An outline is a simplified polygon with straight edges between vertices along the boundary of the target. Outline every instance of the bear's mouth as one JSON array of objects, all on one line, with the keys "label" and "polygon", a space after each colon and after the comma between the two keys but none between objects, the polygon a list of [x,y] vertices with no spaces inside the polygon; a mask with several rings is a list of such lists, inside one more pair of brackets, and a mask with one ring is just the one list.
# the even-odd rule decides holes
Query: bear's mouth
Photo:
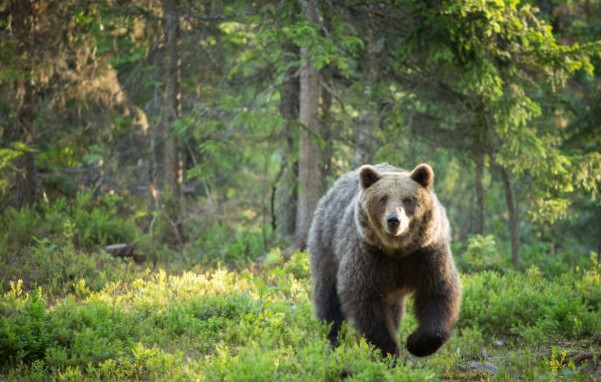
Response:
[{"label": "bear's mouth", "polygon": [[387,221],[385,225],[385,230],[388,235],[397,237],[402,235],[406,232],[409,225],[409,224],[408,220],[402,219],[404,220],[399,220],[395,222]]}]

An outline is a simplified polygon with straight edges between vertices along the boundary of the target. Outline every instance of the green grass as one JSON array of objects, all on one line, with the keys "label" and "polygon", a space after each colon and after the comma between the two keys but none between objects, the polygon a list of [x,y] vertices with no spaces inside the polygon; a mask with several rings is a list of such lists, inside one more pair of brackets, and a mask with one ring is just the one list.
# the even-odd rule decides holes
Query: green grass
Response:
[{"label": "green grass", "polygon": [[[98,274],[89,273],[60,285],[48,279],[53,293],[47,293],[43,286],[24,290],[23,283],[15,281],[5,287],[0,300],[0,379],[26,381],[141,380],[274,381],[351,381],[495,380],[506,381],[575,380],[594,381],[601,375],[600,362],[596,357],[581,364],[569,363],[570,356],[587,352],[599,354],[601,339],[601,277],[599,264],[593,261],[589,267],[549,278],[534,267],[523,273],[485,271],[463,275],[464,297],[461,318],[452,339],[438,354],[423,360],[406,355],[395,367],[376,352],[351,328],[346,328],[339,348],[331,349],[325,339],[326,328],[315,319],[310,298],[310,278],[306,253],[298,253],[286,261],[275,251],[263,263],[238,271],[216,268],[197,269],[185,273],[140,267],[120,260],[97,258]],[[399,336],[403,341],[416,324],[410,313],[404,320]],[[496,374],[476,369],[475,364],[487,361],[498,367]],[[69,260],[90,259],[88,254],[67,248]],[[57,258],[62,250],[56,246],[44,253]],[[88,261],[80,260],[86,270]]]},{"label": "green grass", "polygon": [[[547,259],[540,246],[531,246],[524,257],[525,271],[510,271],[493,237],[474,237],[465,248],[454,250],[461,268],[464,293],[461,316],[451,341],[437,354],[420,360],[405,353],[398,363],[383,358],[350,327],[343,327],[339,348],[331,349],[326,340],[327,328],[316,320],[310,298],[311,287],[307,253],[298,253],[287,259],[273,249],[259,265],[251,260],[262,253],[263,239],[261,230],[215,225],[201,232],[179,252],[151,241],[132,221],[122,220],[119,198],[104,198],[99,206],[83,195],[72,204],[60,201],[35,212],[30,210],[7,210],[0,225],[0,381],[120,381],[124,380],[157,381],[422,381],[429,380],[502,381],[601,380],[601,266],[595,253],[588,259],[567,253]],[[137,242],[149,261],[142,265],[112,257],[95,248],[120,240]],[[417,325],[413,316],[408,312],[398,335],[402,343]]]}]

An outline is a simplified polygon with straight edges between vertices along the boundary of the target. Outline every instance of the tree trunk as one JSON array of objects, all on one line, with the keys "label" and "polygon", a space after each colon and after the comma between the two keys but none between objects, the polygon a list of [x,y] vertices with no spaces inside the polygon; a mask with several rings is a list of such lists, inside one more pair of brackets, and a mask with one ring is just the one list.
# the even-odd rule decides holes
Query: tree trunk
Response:
[{"label": "tree trunk", "polygon": [[162,135],[164,139],[163,167],[162,176],[164,188],[168,190],[175,201],[179,201],[181,194],[181,184],[182,176],[180,168],[178,136],[172,132],[172,127],[174,123],[180,117],[180,76],[178,44],[179,31],[178,0],[165,0],[163,6],[165,21],[164,27],[165,39],[165,48],[166,52],[164,60],[163,72],[165,97],[161,114],[162,123],[161,124]]},{"label": "tree trunk", "polygon": [[[320,123],[320,137],[322,142],[333,142],[336,138],[332,127],[335,122],[332,110],[333,96],[331,92],[326,90],[325,87],[321,93],[320,116],[319,125]],[[331,144],[324,144],[320,150],[320,171],[321,179],[325,180],[330,175],[334,153],[334,146]],[[329,87],[332,85],[332,79],[334,72],[333,67],[327,66],[320,70],[320,78],[322,83]],[[321,187],[325,186],[325,182],[322,182]],[[320,193],[325,190],[321,189]]]},{"label": "tree trunk", "polygon": [[365,81],[365,85],[361,99],[363,102],[363,109],[359,117],[356,122],[354,141],[354,153],[351,167],[356,168],[364,164],[372,163],[376,149],[378,144],[374,133],[379,126],[378,107],[374,99],[374,90],[377,85],[379,76],[379,56],[381,49],[378,39],[377,27],[370,11],[365,17],[364,32],[366,48],[363,69]]},{"label": "tree trunk", "polygon": [[162,4],[164,16],[163,30],[164,38],[164,55],[162,64],[164,87],[164,97],[161,107],[157,141],[159,148],[157,157],[158,181],[163,194],[166,207],[166,212],[177,235],[177,241],[181,243],[183,232],[180,219],[181,209],[181,195],[182,175],[179,154],[179,138],[172,130],[174,123],[180,118],[180,67],[178,47],[179,29],[179,0],[164,0]]},{"label": "tree trunk", "polygon": [[476,119],[474,128],[475,130],[474,144],[475,170],[476,213],[476,221],[473,233],[481,235],[484,233],[485,218],[484,214],[485,210],[484,199],[485,198],[483,185],[484,169],[484,163],[486,152],[486,146],[485,141],[486,133],[489,129],[488,120],[486,114],[485,102],[478,96],[478,103],[475,110]]},{"label": "tree trunk", "polygon": [[37,179],[35,159],[35,154],[31,146],[35,144],[35,117],[33,81],[31,77],[33,69],[33,60],[35,44],[34,38],[35,28],[35,18],[31,0],[12,0],[9,5],[12,16],[12,29],[17,45],[18,56],[22,59],[22,70],[26,74],[16,80],[16,104],[15,127],[17,140],[26,145],[26,150],[20,158],[17,166],[15,183],[16,195],[15,201],[17,208],[33,205],[37,199]]},{"label": "tree trunk", "polygon": [[517,209],[514,200],[509,173],[503,166],[500,170],[506,198],[506,203],[509,215],[508,227],[510,232],[512,256],[512,262],[514,267],[518,269],[520,260],[519,255],[519,248],[518,225]]},{"label": "tree trunk", "polygon": [[[294,135],[297,129],[299,114],[299,80],[296,67],[288,67],[281,90],[280,112],[282,117],[286,122],[284,129],[284,134],[286,142],[285,152],[281,164],[282,168],[282,172],[277,190],[277,195],[276,218],[274,223],[277,232],[280,237],[287,238],[293,237],[295,233],[296,215],[298,192],[298,163],[295,157],[295,139]],[[299,47],[292,43],[288,43],[283,46],[285,54],[285,59],[290,63],[298,60],[299,52]]]},{"label": "tree trunk", "polygon": [[[307,236],[310,226],[314,210],[319,199],[322,187],[322,179],[320,169],[320,151],[318,141],[320,134],[318,115],[319,105],[319,74],[313,63],[309,50],[304,47],[301,51],[303,64],[301,69],[300,86],[300,109],[299,113],[300,121],[299,184],[299,195],[297,212],[295,241],[301,248],[305,246]],[[306,16],[309,22],[314,25],[318,22],[317,0],[308,0],[306,8]]]},{"label": "tree trunk", "polygon": [[476,234],[482,235],[484,231],[484,189],[483,185],[484,163],[484,149],[483,144],[480,138],[481,133],[477,132],[478,137],[476,141],[475,154],[475,181],[476,203],[476,220],[474,232]]},{"label": "tree trunk", "polygon": [[[335,98],[332,91],[335,73],[335,68],[328,64],[319,71],[319,75],[321,88],[320,107],[319,115],[320,137],[320,142],[334,142],[337,138],[334,132],[335,117],[332,109],[332,105]],[[325,190],[325,181],[331,173],[332,169],[332,163],[334,156],[334,145],[330,144],[323,144],[320,148],[320,158],[321,180],[322,178],[320,193],[321,195]],[[321,19],[323,29],[330,30],[334,29],[332,14],[326,13]]]}]

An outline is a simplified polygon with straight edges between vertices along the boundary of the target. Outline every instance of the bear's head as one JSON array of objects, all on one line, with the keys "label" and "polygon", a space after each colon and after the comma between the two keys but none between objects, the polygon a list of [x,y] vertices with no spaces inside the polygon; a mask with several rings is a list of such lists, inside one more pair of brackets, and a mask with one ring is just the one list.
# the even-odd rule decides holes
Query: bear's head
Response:
[{"label": "bear's head", "polygon": [[362,236],[369,244],[380,248],[386,252],[396,252],[401,251],[405,254],[429,244],[443,233],[444,229],[449,229],[446,220],[446,214],[443,219],[440,214],[445,214],[433,191],[434,172],[428,164],[420,164],[412,172],[392,171],[379,172],[375,167],[368,165],[362,166],[359,171],[359,178],[360,192],[356,217],[357,224]]}]

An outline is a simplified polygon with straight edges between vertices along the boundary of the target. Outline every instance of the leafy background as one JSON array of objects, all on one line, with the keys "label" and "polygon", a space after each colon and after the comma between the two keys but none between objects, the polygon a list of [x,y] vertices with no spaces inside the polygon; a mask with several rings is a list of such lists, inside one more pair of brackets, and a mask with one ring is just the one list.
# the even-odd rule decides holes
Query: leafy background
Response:
[{"label": "leafy background", "polygon": [[[310,23],[305,16],[306,2],[234,1],[0,1],[0,379],[13,380],[539,380],[598,380],[601,376],[601,265],[601,208],[597,194],[601,180],[600,4],[597,0],[557,2],[498,0],[320,2],[318,23]],[[298,177],[302,124],[288,95],[287,84],[297,83],[308,56],[320,74],[319,130],[309,137],[319,150],[320,194],[341,174],[362,163],[387,162],[409,168],[426,161],[436,170],[436,192],[447,209],[453,229],[453,253],[463,276],[464,296],[461,317],[451,341],[435,356],[420,360],[405,353],[400,361],[383,360],[351,327],[345,328],[340,347],[331,350],[325,340],[326,329],[313,315],[307,253],[294,250],[296,198],[304,189]],[[167,63],[173,45],[178,56],[178,110],[176,119],[166,119]],[[181,167],[180,194],[162,176],[162,147],[175,141]],[[132,244],[138,260],[109,256],[104,247],[121,243]],[[166,44],[168,6],[177,13],[178,36],[174,45]],[[398,335],[402,342],[417,324],[409,312]],[[29,200],[23,179],[34,178],[36,187]]]}]

